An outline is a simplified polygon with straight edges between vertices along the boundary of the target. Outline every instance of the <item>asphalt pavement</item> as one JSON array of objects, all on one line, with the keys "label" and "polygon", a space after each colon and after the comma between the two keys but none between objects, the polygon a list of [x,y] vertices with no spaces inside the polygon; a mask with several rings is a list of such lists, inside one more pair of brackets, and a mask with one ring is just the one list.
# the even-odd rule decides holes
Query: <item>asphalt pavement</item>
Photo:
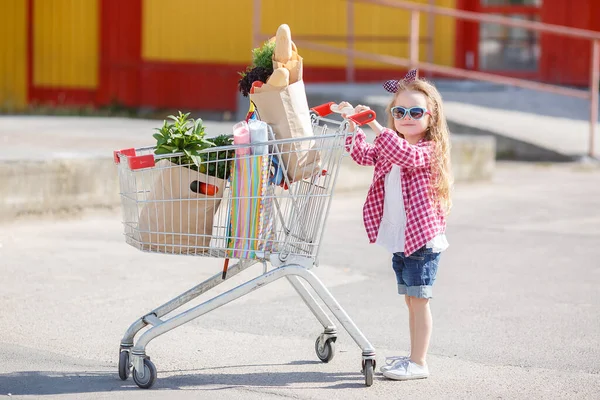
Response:
[{"label": "asphalt pavement", "polygon": [[[434,328],[429,357],[430,378],[407,382],[388,381],[377,372],[373,386],[366,388],[360,371],[361,351],[344,330],[340,330],[335,358],[325,365],[317,359],[313,345],[322,328],[286,281],[277,281],[154,340],[146,350],[158,368],[158,378],[152,390],[141,390],[130,380],[123,382],[117,377],[118,342],[129,325],[145,313],[219,271],[223,260],[142,253],[124,244],[118,209],[55,218],[26,217],[0,226],[0,398],[87,399],[173,398],[248,399],[294,398],[305,399],[600,399],[600,210],[600,168],[593,164],[537,164],[499,163],[491,182],[457,184],[447,234],[451,246],[442,256],[432,304]],[[389,255],[383,250],[367,243],[361,220],[364,190],[335,196],[322,248],[321,265],[314,270],[376,349],[379,366],[388,355],[406,354],[409,347],[407,312],[403,299],[398,295]],[[218,294],[261,273],[260,266],[245,271],[211,293]]]}]

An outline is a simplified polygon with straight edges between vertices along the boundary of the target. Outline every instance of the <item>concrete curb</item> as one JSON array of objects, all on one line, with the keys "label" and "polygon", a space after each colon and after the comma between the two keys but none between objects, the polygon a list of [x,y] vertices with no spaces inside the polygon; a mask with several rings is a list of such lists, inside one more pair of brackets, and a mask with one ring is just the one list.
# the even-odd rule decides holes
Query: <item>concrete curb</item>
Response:
[{"label": "concrete curb", "polygon": [[456,182],[462,182],[487,181],[493,178],[496,162],[496,138],[488,135],[484,136],[457,134],[451,135],[451,149],[452,171]]},{"label": "concrete curb", "polygon": [[[76,214],[82,210],[98,208],[114,208],[120,206],[118,171],[113,162],[112,153],[113,149],[152,143],[149,139],[153,128],[160,125],[160,121],[148,120],[69,118],[28,118],[25,125],[19,118],[7,117],[3,119],[3,140],[8,144],[0,162],[0,221],[11,220],[25,215],[50,214]],[[453,135],[452,140],[453,169],[456,181],[474,181],[491,179],[494,167],[495,141],[488,137],[476,137]],[[348,156],[344,158],[335,189],[336,193],[367,190],[372,178],[372,168],[357,166]],[[209,132],[225,132],[231,129],[230,124],[206,121]],[[375,138],[366,128],[369,142]],[[312,99],[310,104],[318,104],[318,100]],[[383,109],[375,109],[382,116]],[[69,129],[63,129],[68,120]]]},{"label": "concrete curb", "polygon": [[[85,209],[104,208],[112,208],[120,206],[118,171],[111,156],[93,158],[67,158],[38,161],[0,161],[0,221],[6,221],[30,214],[75,214]],[[495,163],[495,140],[490,137],[470,137],[454,136],[452,144],[453,172],[457,181],[474,181],[487,180],[492,177]],[[358,166],[350,157],[344,156],[335,189],[336,193],[367,190],[372,180],[373,168]]]},{"label": "concrete curb", "polygon": [[581,157],[566,155],[537,145],[513,138],[488,130],[481,129],[458,122],[452,120],[448,120],[449,129],[453,132],[460,132],[459,136],[482,137],[493,137],[496,142],[496,150],[494,155],[497,159],[504,160],[555,162],[566,162],[578,160]]},{"label": "concrete curb", "polygon": [[74,213],[80,210],[95,208],[109,208],[119,205],[119,189],[117,172],[112,158],[99,158],[56,159],[44,161],[20,161],[0,162],[0,220],[5,221],[29,214],[66,213]]}]

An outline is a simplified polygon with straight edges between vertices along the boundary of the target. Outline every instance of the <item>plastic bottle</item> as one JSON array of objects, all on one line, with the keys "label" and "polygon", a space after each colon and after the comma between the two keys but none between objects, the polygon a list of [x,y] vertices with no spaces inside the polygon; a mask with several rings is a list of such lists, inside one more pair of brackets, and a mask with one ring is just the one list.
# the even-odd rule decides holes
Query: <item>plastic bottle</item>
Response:
[{"label": "plastic bottle", "polygon": [[[241,121],[233,126],[233,141],[235,145],[250,144],[250,133],[247,121]],[[236,155],[240,156],[247,155],[251,155],[251,149],[248,145],[248,147],[244,147],[236,148]]]},{"label": "plastic bottle", "polygon": [[[250,137],[251,143],[266,143],[268,140],[268,125],[264,121],[256,120],[249,120],[248,124],[250,132]],[[257,146],[253,146],[253,155],[268,155],[268,145],[259,145]]]}]

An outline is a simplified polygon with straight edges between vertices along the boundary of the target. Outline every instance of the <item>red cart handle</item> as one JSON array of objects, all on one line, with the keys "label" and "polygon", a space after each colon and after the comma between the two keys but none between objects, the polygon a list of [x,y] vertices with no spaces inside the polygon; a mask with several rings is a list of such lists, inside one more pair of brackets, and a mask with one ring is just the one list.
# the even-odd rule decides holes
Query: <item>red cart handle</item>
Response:
[{"label": "red cart handle", "polygon": [[319,115],[320,117],[324,117],[332,113],[331,109],[331,105],[335,104],[335,102],[328,102],[315,107],[311,107],[313,108],[309,109]]},{"label": "red cart handle", "polygon": [[[359,126],[363,125],[375,120],[376,116],[375,111],[371,110],[366,110],[366,111],[356,114],[348,116],[347,119],[352,121]],[[337,103],[333,102],[328,102],[311,108],[310,110],[316,113],[319,117],[324,117],[332,113],[331,106]]]},{"label": "red cart handle", "polygon": [[137,155],[134,148],[128,148],[130,149],[125,149],[114,151],[113,154],[115,164],[120,164],[120,159],[119,155],[123,155],[127,157],[128,166],[132,170],[136,170],[146,168],[151,168],[155,166],[154,154]]},{"label": "red cart handle", "polygon": [[366,110],[366,111],[348,116],[347,119],[351,120],[352,121],[359,126],[364,125],[375,120],[376,116],[376,115],[375,111],[371,110]]},{"label": "red cart handle", "polygon": [[124,155],[128,157],[132,157],[136,156],[136,153],[134,148],[129,148],[127,149],[117,150],[113,152],[114,162],[115,164],[119,164],[120,160],[119,156],[120,154]]}]

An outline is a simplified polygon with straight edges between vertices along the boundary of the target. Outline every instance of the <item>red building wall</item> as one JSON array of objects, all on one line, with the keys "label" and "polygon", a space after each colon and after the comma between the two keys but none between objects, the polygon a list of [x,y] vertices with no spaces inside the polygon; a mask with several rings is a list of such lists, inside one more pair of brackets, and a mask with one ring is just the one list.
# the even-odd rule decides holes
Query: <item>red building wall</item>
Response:
[{"label": "red building wall", "polygon": [[[590,40],[562,36],[553,34],[541,33],[540,38],[540,55],[538,72],[494,71],[499,74],[543,81],[552,84],[588,86],[591,67],[591,44]],[[543,0],[541,7],[507,6],[483,7],[480,0],[458,0],[457,7],[464,10],[479,12],[502,13],[526,13],[539,16],[540,22],[600,32],[600,0]],[[467,22],[457,20],[457,34],[456,67],[469,68],[466,62],[468,53],[473,55],[473,69],[478,70],[479,23]]]},{"label": "red building wall", "polygon": [[[584,86],[589,84],[589,80],[591,68],[591,42],[586,39],[581,39],[547,34],[543,34],[542,39],[541,70],[542,79],[549,82],[559,84]],[[594,0],[554,0],[544,0],[542,11],[542,22],[589,30],[600,31],[600,0]]]}]

